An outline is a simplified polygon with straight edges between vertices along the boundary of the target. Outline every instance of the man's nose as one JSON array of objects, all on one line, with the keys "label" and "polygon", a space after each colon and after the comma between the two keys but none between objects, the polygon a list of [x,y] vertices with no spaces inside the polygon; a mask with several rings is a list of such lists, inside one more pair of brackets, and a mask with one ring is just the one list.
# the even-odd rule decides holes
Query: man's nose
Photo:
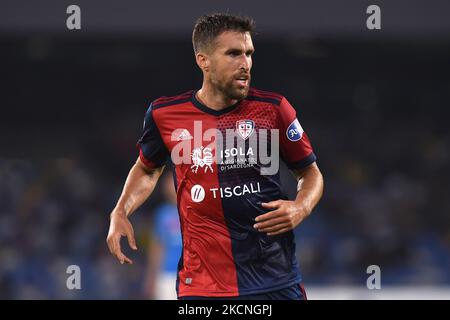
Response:
[{"label": "man's nose", "polygon": [[243,55],[243,59],[242,59],[240,68],[246,71],[249,71],[251,67],[251,57],[247,57],[246,55]]}]

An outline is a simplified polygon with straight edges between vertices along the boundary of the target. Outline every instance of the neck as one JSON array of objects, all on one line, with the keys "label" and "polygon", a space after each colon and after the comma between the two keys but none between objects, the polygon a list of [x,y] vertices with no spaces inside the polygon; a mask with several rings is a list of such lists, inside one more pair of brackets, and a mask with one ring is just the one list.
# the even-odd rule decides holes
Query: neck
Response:
[{"label": "neck", "polygon": [[202,87],[196,94],[197,98],[201,103],[210,108],[214,110],[219,111],[228,107],[238,102],[238,99],[230,99],[223,94],[223,93],[218,90],[214,88],[208,83],[204,81]]}]

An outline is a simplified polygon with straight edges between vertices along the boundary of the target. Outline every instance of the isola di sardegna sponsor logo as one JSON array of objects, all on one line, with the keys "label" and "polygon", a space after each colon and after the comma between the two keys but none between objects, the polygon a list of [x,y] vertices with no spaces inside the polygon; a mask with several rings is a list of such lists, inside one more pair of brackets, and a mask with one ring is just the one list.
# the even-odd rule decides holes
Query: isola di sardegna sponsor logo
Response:
[{"label": "isola di sardegna sponsor logo", "polygon": [[[190,171],[195,174],[204,174],[213,173],[217,170],[221,172],[242,168],[248,168],[257,165],[257,169],[261,175],[273,175],[279,172],[279,129],[275,128],[271,129],[262,128],[256,129],[255,121],[251,119],[241,119],[236,122],[234,127],[219,130],[218,128],[208,128],[203,130],[203,121],[194,121],[192,128],[178,128],[171,133],[171,140],[177,143],[171,148],[171,160],[174,165],[189,164]],[[286,133],[290,141],[297,141],[301,138],[303,131],[298,121],[294,121],[289,127]],[[205,141],[210,143],[205,145]]]}]

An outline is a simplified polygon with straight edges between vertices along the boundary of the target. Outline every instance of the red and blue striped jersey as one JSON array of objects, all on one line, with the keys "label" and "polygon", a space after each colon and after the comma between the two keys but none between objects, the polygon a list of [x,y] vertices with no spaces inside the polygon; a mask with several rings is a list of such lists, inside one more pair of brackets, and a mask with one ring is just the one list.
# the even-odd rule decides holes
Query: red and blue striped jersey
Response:
[{"label": "red and blue striped jersey", "polygon": [[[247,97],[233,105],[219,111],[206,107],[195,97],[195,91],[190,91],[174,97],[162,97],[152,102],[145,116],[143,133],[137,144],[141,161],[150,168],[162,166],[170,158],[175,165],[174,174],[183,245],[182,255],[178,264],[177,291],[179,297],[188,296],[227,297],[268,292],[284,288],[302,282],[295,253],[294,235],[292,231],[276,236],[269,236],[254,229],[255,218],[268,210],[261,207],[261,203],[287,198],[281,187],[278,169],[270,174],[262,174],[262,169],[268,167],[266,153],[272,159],[278,156],[292,169],[305,167],[317,160],[307,135],[303,130],[297,118],[296,112],[286,98],[278,94],[251,88]],[[278,139],[274,142],[274,133],[278,131]]]}]

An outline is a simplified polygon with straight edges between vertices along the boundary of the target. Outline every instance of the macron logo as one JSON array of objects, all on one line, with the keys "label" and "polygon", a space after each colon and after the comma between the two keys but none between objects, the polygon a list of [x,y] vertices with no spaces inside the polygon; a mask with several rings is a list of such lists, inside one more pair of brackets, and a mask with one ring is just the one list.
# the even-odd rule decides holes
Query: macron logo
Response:
[{"label": "macron logo", "polygon": [[204,200],[205,196],[205,192],[204,188],[200,185],[196,184],[198,185],[194,185],[191,190],[191,198],[194,202],[198,203]]}]

